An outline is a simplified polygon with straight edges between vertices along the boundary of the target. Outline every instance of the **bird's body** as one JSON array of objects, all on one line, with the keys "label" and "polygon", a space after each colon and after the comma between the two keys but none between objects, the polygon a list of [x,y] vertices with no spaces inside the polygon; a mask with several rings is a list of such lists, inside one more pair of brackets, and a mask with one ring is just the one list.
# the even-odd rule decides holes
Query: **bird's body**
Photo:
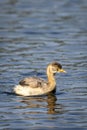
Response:
[{"label": "bird's body", "polygon": [[47,68],[47,74],[48,80],[46,81],[40,78],[36,77],[29,77],[25,78],[19,82],[19,84],[14,87],[14,92],[19,95],[28,96],[41,95],[46,94],[54,90],[56,86],[56,83],[54,75],[56,72],[65,72],[62,68],[62,67],[59,63],[55,62],[54,62],[50,64],[49,64]]}]

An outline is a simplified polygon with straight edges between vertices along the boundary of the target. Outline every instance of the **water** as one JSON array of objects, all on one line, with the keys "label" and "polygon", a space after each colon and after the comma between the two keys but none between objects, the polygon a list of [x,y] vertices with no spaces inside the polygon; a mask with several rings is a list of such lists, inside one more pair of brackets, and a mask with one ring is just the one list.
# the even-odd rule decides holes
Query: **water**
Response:
[{"label": "water", "polygon": [[[38,0],[34,1],[30,0],[4,0],[0,2],[0,67],[1,65],[0,72],[0,129],[30,129],[56,129],[60,128],[62,129],[66,128],[87,129],[87,0],[72,0],[74,1],[67,0],[63,1],[59,0]],[[35,75],[42,78],[46,79],[45,69],[48,63],[53,61],[57,61],[61,63],[63,67],[67,72],[67,74],[60,74],[56,75],[57,87],[56,94],[44,96],[34,97],[25,97],[12,94],[12,89],[22,78]]]}]

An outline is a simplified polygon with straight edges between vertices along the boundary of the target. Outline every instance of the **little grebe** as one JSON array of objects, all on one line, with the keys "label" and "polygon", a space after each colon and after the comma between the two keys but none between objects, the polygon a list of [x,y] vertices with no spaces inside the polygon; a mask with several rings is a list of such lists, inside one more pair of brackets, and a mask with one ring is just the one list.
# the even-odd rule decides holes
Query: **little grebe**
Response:
[{"label": "little grebe", "polygon": [[55,73],[60,72],[65,72],[63,73],[67,72],[63,69],[62,70],[62,66],[61,64],[56,62],[54,62],[50,63],[47,67],[47,75],[48,81],[46,81],[40,78],[34,77],[29,77],[25,78],[19,82],[19,84],[14,87],[14,92],[19,95],[25,96],[29,96],[40,95],[46,94],[54,90],[56,86],[56,82],[54,77]]}]

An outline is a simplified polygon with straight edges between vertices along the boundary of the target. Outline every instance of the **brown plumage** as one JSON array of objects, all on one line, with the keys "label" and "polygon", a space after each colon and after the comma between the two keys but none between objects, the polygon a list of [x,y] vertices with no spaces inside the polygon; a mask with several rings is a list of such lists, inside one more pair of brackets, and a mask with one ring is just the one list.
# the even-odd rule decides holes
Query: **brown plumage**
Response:
[{"label": "brown plumage", "polygon": [[46,94],[54,90],[56,86],[55,76],[54,78],[55,73],[60,72],[66,72],[66,71],[62,69],[62,65],[61,64],[56,62],[54,62],[50,63],[47,67],[47,76],[48,80],[46,81],[40,78],[36,77],[30,77],[24,78],[24,79],[20,81],[18,85],[14,87],[14,92],[19,95],[27,96],[31,96],[38,95]]}]

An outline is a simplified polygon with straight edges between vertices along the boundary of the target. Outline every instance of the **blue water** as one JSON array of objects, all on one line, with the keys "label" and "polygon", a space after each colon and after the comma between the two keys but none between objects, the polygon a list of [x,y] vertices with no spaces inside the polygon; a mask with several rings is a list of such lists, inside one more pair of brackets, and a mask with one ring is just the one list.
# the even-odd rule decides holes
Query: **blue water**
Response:
[{"label": "blue water", "polygon": [[[81,130],[87,128],[87,0],[34,0],[36,1],[28,0],[2,0],[0,3],[0,130],[11,129],[35,129],[55,129],[62,128],[60,129],[68,128],[66,129],[75,128]],[[46,68],[48,63],[53,61],[57,61],[62,64],[63,68],[68,72],[65,74],[60,74],[56,75],[57,89],[55,94],[51,95],[51,94],[43,96],[35,97],[25,97],[16,95],[11,92],[13,88],[19,81],[25,77],[30,76],[37,76],[46,79]]]}]

